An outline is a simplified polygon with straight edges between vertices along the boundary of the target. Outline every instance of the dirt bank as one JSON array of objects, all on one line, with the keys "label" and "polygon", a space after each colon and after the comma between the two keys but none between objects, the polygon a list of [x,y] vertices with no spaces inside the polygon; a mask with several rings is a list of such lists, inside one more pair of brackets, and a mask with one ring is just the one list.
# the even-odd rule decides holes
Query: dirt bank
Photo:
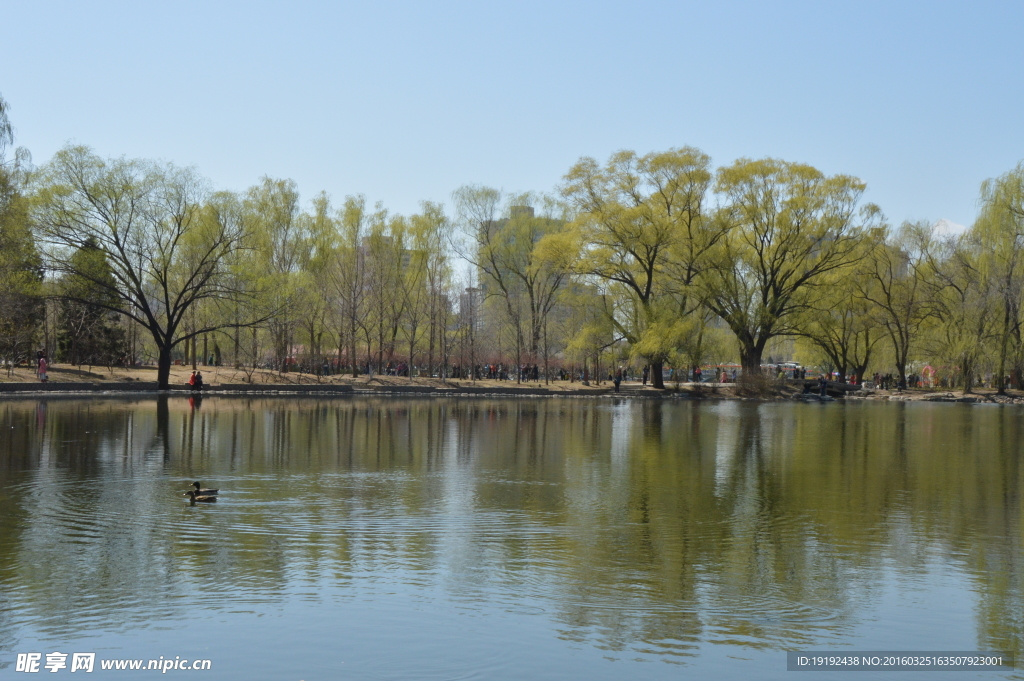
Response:
[{"label": "dirt bank", "polygon": [[[213,386],[249,384],[253,390],[287,390],[288,386],[350,386],[356,390],[413,390],[420,388],[430,391],[451,391],[488,389],[506,391],[513,389],[529,390],[533,394],[542,391],[554,394],[563,393],[603,395],[614,394],[612,384],[604,379],[599,386],[592,381],[588,387],[578,382],[563,381],[514,383],[509,381],[420,378],[385,376],[362,377],[338,376],[321,377],[296,372],[284,373],[262,370],[251,373],[229,367],[199,367],[206,385]],[[779,383],[767,392],[745,390],[735,384],[668,384],[665,392],[636,382],[624,382],[618,395],[628,397],[656,397],[673,396],[703,399],[743,399],[780,400],[801,399],[802,384],[795,382]],[[980,389],[965,395],[962,391],[913,389],[904,391],[869,390],[848,393],[844,399],[874,401],[931,401],[1018,404],[1024,404],[1024,391],[1010,391],[1004,396],[991,389]],[[126,383],[136,382],[151,384],[156,382],[156,367],[121,368],[79,367],[56,365],[49,368],[49,381],[51,390],[58,384],[72,385],[76,383],[91,384],[99,388],[104,384],[118,384],[119,390]],[[19,367],[12,371],[0,370],[0,393],[5,383],[29,384],[39,382],[33,368]],[[192,372],[191,366],[173,366],[171,372],[171,385],[185,387]]]}]

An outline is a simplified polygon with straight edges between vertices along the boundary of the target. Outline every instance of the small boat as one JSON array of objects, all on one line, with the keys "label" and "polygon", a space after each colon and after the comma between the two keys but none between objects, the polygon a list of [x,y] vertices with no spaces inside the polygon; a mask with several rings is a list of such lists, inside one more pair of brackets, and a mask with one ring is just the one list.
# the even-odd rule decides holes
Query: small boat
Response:
[{"label": "small boat", "polygon": [[215,495],[219,493],[219,489],[202,489],[200,482],[196,481],[192,485],[195,489],[196,495]]},{"label": "small boat", "polygon": [[207,496],[199,495],[194,491],[190,491],[184,495],[190,497],[190,504],[194,506],[197,502],[208,503],[212,503],[217,501],[217,496]]}]

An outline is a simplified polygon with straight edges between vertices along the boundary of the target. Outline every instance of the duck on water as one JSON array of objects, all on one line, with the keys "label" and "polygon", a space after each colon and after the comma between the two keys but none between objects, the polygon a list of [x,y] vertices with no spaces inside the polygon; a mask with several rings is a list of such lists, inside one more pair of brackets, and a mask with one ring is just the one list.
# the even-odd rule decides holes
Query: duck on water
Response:
[{"label": "duck on water", "polygon": [[219,489],[203,489],[200,482],[196,481],[191,485],[196,489],[188,491],[184,496],[189,496],[191,505],[194,505],[198,502],[210,503],[217,501],[217,496]]},{"label": "duck on water", "polygon": [[199,495],[194,491],[189,491],[184,495],[190,497],[190,504],[194,505],[198,502],[209,503],[217,502],[217,497],[213,495]]}]

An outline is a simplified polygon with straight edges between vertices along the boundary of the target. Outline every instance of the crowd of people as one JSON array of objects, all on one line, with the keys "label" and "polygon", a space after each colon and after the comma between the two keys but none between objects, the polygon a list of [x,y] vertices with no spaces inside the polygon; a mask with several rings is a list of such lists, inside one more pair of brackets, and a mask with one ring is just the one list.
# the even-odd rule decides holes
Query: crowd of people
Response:
[{"label": "crowd of people", "polygon": [[[580,367],[567,368],[560,366],[546,369],[538,364],[519,364],[490,363],[467,367],[454,363],[443,368],[444,378],[530,382],[553,381],[585,382],[589,379],[606,379],[618,388],[622,382],[639,380],[645,386],[653,382],[648,365],[638,369],[631,366],[621,366],[614,371],[590,372]],[[947,376],[940,377],[935,369],[927,365],[922,372],[909,374],[904,381],[892,373],[874,373],[871,377],[852,375],[845,377],[835,371],[816,373],[811,377],[857,385],[870,381],[873,387],[885,390],[904,390],[908,388],[952,388],[955,377]],[[707,374],[699,365],[688,368],[667,368],[664,378],[665,382],[700,383],[706,380],[721,383],[735,383],[738,378],[737,368],[715,367]],[[376,374],[397,377],[439,375],[401,361],[389,362],[379,367],[370,361],[360,366],[361,373],[372,376]],[[324,376],[348,372],[352,369],[326,359],[322,363],[310,361],[302,363],[289,362],[289,369]],[[38,380],[46,382],[49,377],[50,360],[45,348],[36,352],[35,367]],[[776,377],[782,379],[807,380],[807,368],[786,366],[775,369]],[[201,371],[193,371],[187,385],[199,392],[205,387]],[[988,374],[977,378],[980,387],[997,387],[998,375]],[[1004,378],[1005,385],[1016,388],[1018,381],[1009,375]],[[210,355],[210,365],[219,365],[219,358]]]}]

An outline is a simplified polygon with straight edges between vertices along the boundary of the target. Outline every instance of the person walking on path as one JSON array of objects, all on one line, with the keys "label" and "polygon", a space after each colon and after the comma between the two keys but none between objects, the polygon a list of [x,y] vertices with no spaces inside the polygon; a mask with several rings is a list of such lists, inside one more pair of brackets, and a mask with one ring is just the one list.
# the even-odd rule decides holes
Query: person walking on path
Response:
[{"label": "person walking on path", "polygon": [[39,358],[38,363],[37,369],[39,380],[42,382],[47,382],[48,378],[47,372],[48,366],[47,360],[45,354]]},{"label": "person walking on path", "polygon": [[621,366],[616,372],[613,379],[614,389],[616,393],[620,392],[620,385],[622,381],[623,376],[623,372]]}]

